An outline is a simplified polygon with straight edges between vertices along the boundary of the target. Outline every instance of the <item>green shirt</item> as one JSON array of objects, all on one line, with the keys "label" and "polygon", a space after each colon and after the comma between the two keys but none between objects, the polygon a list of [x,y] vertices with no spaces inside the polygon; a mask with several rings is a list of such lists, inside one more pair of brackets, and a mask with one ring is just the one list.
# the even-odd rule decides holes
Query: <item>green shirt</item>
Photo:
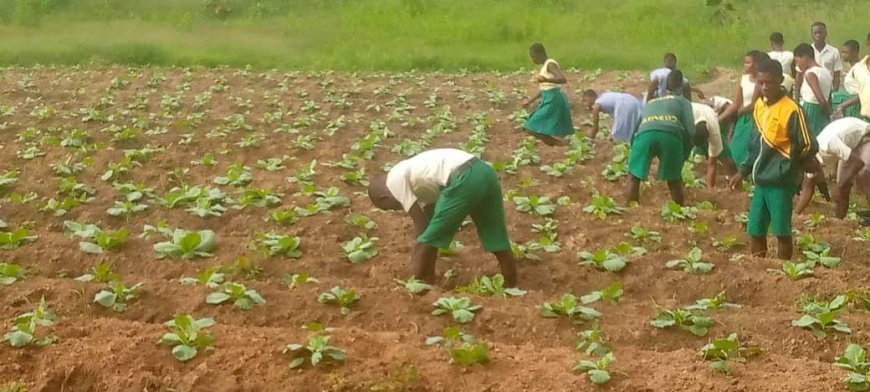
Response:
[{"label": "green shirt", "polygon": [[649,101],[643,108],[641,114],[641,122],[637,132],[638,133],[650,130],[656,130],[676,133],[690,142],[694,131],[694,118],[691,103],[682,96],[670,95],[658,98]]}]

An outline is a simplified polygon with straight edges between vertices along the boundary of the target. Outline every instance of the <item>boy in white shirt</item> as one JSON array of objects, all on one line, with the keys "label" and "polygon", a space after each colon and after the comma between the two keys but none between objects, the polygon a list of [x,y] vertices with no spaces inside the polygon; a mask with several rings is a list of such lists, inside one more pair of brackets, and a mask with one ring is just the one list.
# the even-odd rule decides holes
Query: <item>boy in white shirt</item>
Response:
[{"label": "boy in white shirt", "polygon": [[[833,91],[838,91],[840,87],[840,82],[844,67],[839,50],[826,42],[827,34],[827,30],[826,25],[822,22],[815,22],[811,28],[813,43],[812,47],[814,51],[816,62],[830,73],[833,79]],[[798,98],[803,82],[803,76],[802,71],[798,68],[795,80],[794,92]]]},{"label": "boy in white shirt", "polygon": [[403,210],[409,214],[415,225],[416,244],[412,256],[412,274],[418,278],[431,281],[435,276],[435,264],[439,248],[447,248],[466,217],[470,215],[477,228],[477,232],[485,250],[495,254],[507,287],[515,287],[517,279],[516,265],[506,227],[502,193],[497,175],[492,167],[469,153],[457,149],[445,148],[425,151],[395,165],[386,176],[382,175],[371,180],[368,190],[369,198],[376,207],[386,210]]},{"label": "boy in white shirt", "polygon": [[790,92],[794,82],[795,71],[794,64],[794,57],[791,51],[784,50],[784,38],[781,32],[773,32],[770,36],[771,51],[768,54],[770,58],[781,63],[784,71],[784,77],[783,86]]},{"label": "boy in white shirt", "polygon": [[692,107],[695,125],[695,130],[693,141],[695,148],[695,153],[704,156],[708,158],[706,179],[707,189],[714,189],[717,170],[717,165],[720,161],[725,168],[726,174],[726,180],[738,172],[730,148],[722,135],[717,112],[711,107],[707,105],[693,102]]}]

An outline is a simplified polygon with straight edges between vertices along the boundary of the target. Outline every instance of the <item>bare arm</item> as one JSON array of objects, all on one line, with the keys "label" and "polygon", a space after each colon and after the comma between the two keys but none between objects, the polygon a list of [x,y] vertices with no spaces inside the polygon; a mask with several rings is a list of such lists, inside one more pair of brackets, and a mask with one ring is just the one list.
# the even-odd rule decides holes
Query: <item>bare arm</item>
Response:
[{"label": "bare arm", "polygon": [[731,116],[737,113],[739,108],[743,107],[743,95],[742,86],[738,85],[735,98],[732,104],[728,105],[728,106],[719,116],[719,121],[721,122],[725,120]]},{"label": "bare arm", "polygon": [[707,170],[706,177],[707,189],[711,189],[711,190],[715,188],[715,183],[716,179],[718,158],[714,157],[709,157],[707,164]]},{"label": "bare arm", "polygon": [[796,69],[796,74],[794,83],[793,96],[794,100],[799,100],[801,87],[802,87],[804,79],[803,73]]},{"label": "bare arm", "polygon": [[658,87],[658,80],[656,79],[651,79],[649,83],[646,98],[647,96],[647,101],[649,101],[655,98],[655,94]]},{"label": "bare arm", "polygon": [[[411,262],[411,271],[412,275],[426,281],[432,281],[435,276],[435,265],[437,258],[438,249],[429,245],[418,242],[415,245]],[[415,229],[415,237],[417,237],[425,231],[434,211],[433,205],[422,208],[416,202],[408,212],[414,223]]]},{"label": "bare arm", "polygon": [[415,237],[421,235],[425,230],[429,223],[434,212],[434,206],[428,206],[424,208],[417,203],[415,203],[411,208],[408,213],[412,220],[414,225],[415,231]]},{"label": "bare arm", "polygon": [[833,90],[831,91],[839,91],[841,81],[842,71],[834,71],[833,74]]},{"label": "bare arm", "polygon": [[554,76],[551,78],[543,80],[546,82],[557,84],[563,84],[567,83],[567,79],[560,69],[558,65],[554,62],[550,62],[547,68],[548,72],[549,72]]},{"label": "bare arm", "polygon": [[[756,84],[754,89],[752,101],[747,104],[747,103],[741,103],[742,107],[738,110],[738,114],[742,114],[751,113],[754,109],[753,103],[758,99],[761,95],[760,85]],[[742,95],[741,97],[741,102],[742,102]],[[742,87],[741,90],[742,93]]]},{"label": "bare arm", "polygon": [[810,73],[805,76],[805,81],[811,88],[815,97],[826,113],[831,113],[830,106],[828,105],[827,98],[822,93],[817,75]]},{"label": "bare arm", "polygon": [[801,214],[804,210],[810,203],[814,194],[816,180],[804,176],[801,186],[800,195],[797,202],[795,206],[795,214]]},{"label": "bare arm", "polygon": [[541,96],[541,91],[539,90],[536,94],[529,98],[523,105],[526,109],[527,108],[537,101]]},{"label": "bare arm", "polygon": [[594,104],[592,108],[592,128],[590,138],[594,139],[597,134],[598,134],[599,130],[600,105]]}]

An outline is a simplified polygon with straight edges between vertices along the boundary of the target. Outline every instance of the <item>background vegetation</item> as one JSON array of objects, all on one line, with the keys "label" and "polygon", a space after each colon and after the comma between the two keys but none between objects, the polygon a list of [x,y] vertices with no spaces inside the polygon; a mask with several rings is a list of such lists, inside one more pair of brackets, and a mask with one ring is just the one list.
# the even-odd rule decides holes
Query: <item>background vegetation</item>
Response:
[{"label": "background vegetation", "polygon": [[459,70],[512,70],[530,66],[526,49],[531,42],[545,42],[552,55],[567,67],[625,69],[645,69],[659,65],[663,52],[675,51],[691,75],[713,65],[739,67],[746,49],[768,49],[767,35],[774,29],[784,32],[789,48],[809,38],[809,25],[818,19],[828,22],[831,42],[837,46],[850,37],[863,43],[869,28],[866,0],[839,0],[832,2],[813,0],[633,0],[611,1],[573,0],[125,0],[0,0],[0,65],[75,64],[99,61],[127,64],[188,65],[219,65],[349,70]]}]

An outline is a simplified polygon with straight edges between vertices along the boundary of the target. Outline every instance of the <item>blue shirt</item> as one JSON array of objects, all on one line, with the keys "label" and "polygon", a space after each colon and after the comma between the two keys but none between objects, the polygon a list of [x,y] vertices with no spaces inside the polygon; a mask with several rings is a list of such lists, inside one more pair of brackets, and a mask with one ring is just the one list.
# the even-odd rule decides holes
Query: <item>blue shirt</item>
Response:
[{"label": "blue shirt", "polygon": [[[667,95],[668,92],[667,87],[667,80],[669,75],[672,71],[671,69],[666,67],[662,67],[654,70],[649,74],[650,81],[655,80],[657,81],[658,86],[655,92],[655,97],[644,97],[645,102],[649,100],[649,99],[661,97]],[[688,79],[684,76],[682,88],[683,87],[687,86],[689,83]],[[682,93],[679,91],[675,93]]]}]

